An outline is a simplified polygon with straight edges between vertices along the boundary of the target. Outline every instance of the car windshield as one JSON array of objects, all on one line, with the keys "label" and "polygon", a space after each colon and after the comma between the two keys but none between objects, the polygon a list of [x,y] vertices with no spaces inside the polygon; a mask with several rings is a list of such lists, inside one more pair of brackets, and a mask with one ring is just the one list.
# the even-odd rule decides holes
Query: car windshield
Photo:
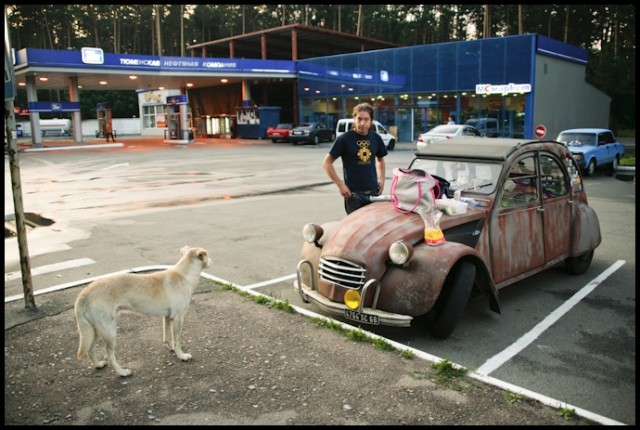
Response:
[{"label": "car windshield", "polygon": [[292,124],[289,124],[284,123],[280,124],[277,124],[275,128],[280,129],[290,129],[292,128]]},{"label": "car windshield", "polygon": [[450,193],[459,190],[466,192],[484,194],[490,194],[494,192],[499,181],[500,175],[502,168],[502,164],[475,160],[471,161],[437,159],[431,159],[415,158],[409,169],[419,169],[440,177],[450,182]]},{"label": "car windshield", "polygon": [[562,133],[559,135],[557,140],[561,142],[566,143],[569,145],[596,145],[596,138],[595,134],[591,133],[572,133]]}]

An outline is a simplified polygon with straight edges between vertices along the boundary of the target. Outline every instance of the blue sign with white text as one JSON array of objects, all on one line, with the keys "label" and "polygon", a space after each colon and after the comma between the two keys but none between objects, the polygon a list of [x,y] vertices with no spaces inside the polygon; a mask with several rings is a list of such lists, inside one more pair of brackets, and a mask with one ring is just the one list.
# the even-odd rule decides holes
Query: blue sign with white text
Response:
[{"label": "blue sign with white text", "polygon": [[80,102],[66,102],[28,102],[28,107],[30,112],[80,112]]}]

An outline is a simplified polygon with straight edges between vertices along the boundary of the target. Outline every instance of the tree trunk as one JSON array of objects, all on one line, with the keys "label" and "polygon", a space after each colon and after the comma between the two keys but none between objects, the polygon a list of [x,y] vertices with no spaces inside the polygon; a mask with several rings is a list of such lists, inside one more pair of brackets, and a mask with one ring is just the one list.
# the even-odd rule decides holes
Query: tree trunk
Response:
[{"label": "tree trunk", "polygon": [[523,25],[523,9],[522,11],[523,6],[522,5],[518,5],[518,34],[520,35],[524,34]]},{"label": "tree trunk", "polygon": [[564,36],[563,40],[566,44],[568,40],[569,26],[569,19],[570,9],[570,5],[566,5],[565,8],[565,17],[564,32]]},{"label": "tree trunk", "polygon": [[180,6],[180,53],[181,57],[185,57],[185,52],[184,31],[184,6],[182,3]]},{"label": "tree trunk", "polygon": [[157,39],[156,37],[157,47],[157,55],[160,56],[162,55],[162,46],[161,35],[160,14],[160,6],[156,5],[155,7],[156,15],[155,25],[156,29],[156,33]]},{"label": "tree trunk", "polygon": [[484,19],[483,34],[483,38],[490,38],[491,36],[491,14],[490,5],[485,5],[483,6],[484,10]]}]

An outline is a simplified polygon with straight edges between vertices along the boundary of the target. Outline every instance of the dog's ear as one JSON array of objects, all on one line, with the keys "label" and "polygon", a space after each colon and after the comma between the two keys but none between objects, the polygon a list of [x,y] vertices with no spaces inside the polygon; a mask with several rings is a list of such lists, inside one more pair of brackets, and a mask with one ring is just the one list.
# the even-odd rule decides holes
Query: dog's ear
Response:
[{"label": "dog's ear", "polygon": [[206,261],[207,255],[207,251],[203,249],[200,249],[197,254],[198,258],[202,261]]},{"label": "dog's ear", "polygon": [[189,250],[189,246],[185,245],[180,251],[180,255],[184,255]]}]

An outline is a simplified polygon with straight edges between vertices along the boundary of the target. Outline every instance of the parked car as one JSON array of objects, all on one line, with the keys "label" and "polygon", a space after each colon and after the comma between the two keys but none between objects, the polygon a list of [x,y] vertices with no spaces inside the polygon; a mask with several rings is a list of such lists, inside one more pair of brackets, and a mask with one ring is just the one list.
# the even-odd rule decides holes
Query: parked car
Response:
[{"label": "parked car", "polygon": [[302,123],[291,130],[289,140],[294,144],[309,142],[316,144],[323,141],[334,141],[336,136],[334,130],[329,128],[323,122],[309,122],[307,123]]},{"label": "parked car", "polygon": [[304,242],[294,284],[303,301],[312,303],[333,316],[354,323],[407,327],[413,324],[426,325],[434,336],[444,339],[451,335],[463,314],[469,298],[483,295],[488,298],[490,310],[500,313],[499,290],[561,263],[570,274],[581,274],[586,272],[601,241],[599,222],[596,212],[589,205],[579,168],[566,146],[558,142],[515,139],[456,138],[446,141],[435,141],[415,155],[408,168],[419,169],[437,176],[440,182],[448,181],[447,201],[436,200],[437,208],[460,192],[458,204],[465,208],[451,215],[446,206],[438,222],[445,242],[437,245],[425,243],[431,237],[422,216],[414,212],[406,214],[396,210],[390,201],[374,201],[339,220],[321,224],[306,224],[302,230]]},{"label": "parked car", "polygon": [[624,145],[617,141],[612,131],[608,129],[596,128],[578,128],[561,131],[556,140],[566,144],[577,162],[579,166],[586,176],[592,176],[595,172],[597,168],[607,167],[609,175],[614,175],[620,160],[624,154]]},{"label": "parked car", "polygon": [[294,124],[290,123],[280,123],[272,127],[268,127],[266,131],[267,135],[267,138],[271,139],[273,143],[282,142],[287,142],[288,140],[291,129],[294,128]]},{"label": "parked car", "polygon": [[[395,135],[389,133],[387,129],[379,122],[377,120],[373,120],[372,126],[376,132],[380,135],[385,145],[388,150],[393,150],[395,146],[397,140]],[[345,118],[338,121],[336,128],[336,137],[353,128],[354,118]]]},{"label": "parked car", "polygon": [[468,125],[439,125],[434,127],[425,133],[419,135],[416,145],[417,151],[420,151],[432,142],[449,139],[456,137],[481,137],[482,135],[475,127]]},{"label": "parked car", "polygon": [[470,125],[476,128],[479,132],[485,136],[490,137],[498,137],[498,120],[494,118],[472,118],[465,122],[466,125]]}]

